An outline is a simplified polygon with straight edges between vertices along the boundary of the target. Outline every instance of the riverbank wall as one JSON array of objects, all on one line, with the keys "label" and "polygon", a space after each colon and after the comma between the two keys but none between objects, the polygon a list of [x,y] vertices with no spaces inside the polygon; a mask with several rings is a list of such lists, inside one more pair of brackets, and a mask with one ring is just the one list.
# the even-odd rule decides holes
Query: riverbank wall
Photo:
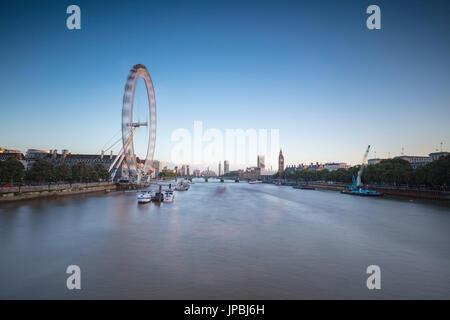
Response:
[{"label": "riverbank wall", "polygon": [[[406,189],[391,187],[385,187],[373,186],[369,185],[368,189],[377,191],[385,195],[402,197],[415,198],[427,199],[438,200],[450,200],[450,192],[439,191],[433,190],[424,190]],[[348,189],[349,185],[341,184],[310,183],[309,185],[318,189],[338,191],[344,190]]]},{"label": "riverbank wall", "polygon": [[41,198],[62,196],[98,192],[109,192],[117,189],[117,185],[115,183],[107,182],[98,182],[94,183],[87,183],[65,184],[34,186],[26,186],[10,188],[3,188],[0,192],[0,203],[7,202]]},{"label": "riverbank wall", "polygon": [[349,186],[347,185],[335,184],[325,184],[313,183],[309,183],[308,185],[317,189],[330,190],[335,191],[339,191],[348,189]]},{"label": "riverbank wall", "polygon": [[422,190],[404,189],[388,188],[374,187],[369,188],[375,190],[386,195],[403,197],[414,198],[428,199],[435,200],[450,200],[450,193],[448,192],[428,190]]}]

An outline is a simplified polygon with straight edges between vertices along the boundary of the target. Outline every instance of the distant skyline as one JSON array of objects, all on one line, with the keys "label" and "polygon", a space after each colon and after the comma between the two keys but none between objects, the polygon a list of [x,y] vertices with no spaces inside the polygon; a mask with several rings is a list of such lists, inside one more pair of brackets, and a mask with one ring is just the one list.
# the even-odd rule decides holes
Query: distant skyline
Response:
[{"label": "distant skyline", "polygon": [[[172,146],[171,133],[178,128],[192,130],[194,121],[202,120],[205,128],[230,129],[278,129],[286,165],[315,162],[335,162],[360,163],[367,144],[374,146],[369,157],[393,157],[403,152],[408,155],[426,155],[439,149],[442,141],[444,151],[450,149],[450,56],[450,3],[445,1],[160,1],[16,1],[0,3],[0,98],[0,147],[24,150],[29,148],[68,149],[73,153],[99,153],[104,145],[120,130],[123,91],[127,75],[134,64],[142,63],[149,69],[155,88],[157,109],[157,133],[155,159],[170,163]],[[382,30],[366,29],[366,9],[372,3],[381,7]],[[66,25],[66,7],[76,3],[81,9],[81,30],[67,30]],[[145,108],[145,96],[138,86],[136,108]],[[256,166],[256,159],[246,165]],[[236,169],[230,161],[230,170]]]}]

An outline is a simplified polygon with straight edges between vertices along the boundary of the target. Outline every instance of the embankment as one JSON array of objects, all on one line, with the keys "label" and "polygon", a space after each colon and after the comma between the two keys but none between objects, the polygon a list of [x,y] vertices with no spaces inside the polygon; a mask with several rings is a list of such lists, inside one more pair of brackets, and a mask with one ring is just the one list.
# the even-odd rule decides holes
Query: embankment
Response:
[{"label": "embankment", "polygon": [[0,189],[0,203],[12,201],[16,201],[40,198],[56,196],[61,196],[72,195],[96,192],[107,192],[118,189],[115,183],[107,182],[99,182],[95,183],[87,183],[65,184],[34,186],[26,186]]},{"label": "embankment", "polygon": [[413,198],[417,198],[437,200],[450,200],[450,193],[448,192],[429,190],[417,190],[411,189],[389,188],[373,187],[369,189],[375,190],[386,195]]},{"label": "embankment", "polygon": [[[368,186],[368,189],[377,191],[385,195],[391,196],[395,196],[413,198],[429,199],[436,200],[450,200],[450,193],[448,192],[433,190],[426,190],[406,189],[391,187]],[[341,184],[335,184],[313,183],[308,184],[318,189],[322,189],[338,191],[348,189],[349,185]]]},{"label": "embankment", "polygon": [[343,190],[348,189],[348,185],[334,184],[329,184],[313,183],[309,183],[309,186],[313,187],[317,189],[323,189],[328,190],[339,191]]}]

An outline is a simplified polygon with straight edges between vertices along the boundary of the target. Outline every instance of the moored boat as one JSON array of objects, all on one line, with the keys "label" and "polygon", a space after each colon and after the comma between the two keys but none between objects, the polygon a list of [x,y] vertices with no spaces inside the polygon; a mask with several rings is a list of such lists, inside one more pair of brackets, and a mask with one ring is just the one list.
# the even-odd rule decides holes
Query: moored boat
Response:
[{"label": "moored boat", "polygon": [[164,194],[161,192],[157,192],[152,196],[151,200],[154,202],[163,202],[164,200]]},{"label": "moored boat", "polygon": [[163,186],[159,185],[159,191],[154,194],[151,199],[154,202],[163,202],[164,200],[164,195],[162,191],[162,187]]},{"label": "moored boat", "polygon": [[149,192],[139,194],[137,197],[138,204],[139,203],[147,203],[151,201],[152,199],[152,195],[151,191],[147,191]]},{"label": "moored boat", "polygon": [[360,196],[379,197],[381,197],[385,194],[381,193],[380,193],[374,190],[369,190],[361,188],[356,190],[351,189],[347,190],[341,190],[341,193],[346,194]]},{"label": "moored boat", "polygon": [[165,192],[164,201],[165,202],[172,203],[174,200],[174,194],[172,190],[168,190]]},{"label": "moored boat", "polygon": [[174,189],[177,191],[185,191],[189,190],[190,184],[186,182],[183,182],[181,183],[177,185],[176,185]]},{"label": "moored boat", "polygon": [[362,196],[366,196],[379,197],[384,195],[375,190],[369,190],[363,187],[363,185],[361,181],[362,173],[363,173],[365,160],[366,160],[370,149],[370,145],[369,145],[364,155],[362,163],[360,169],[359,169],[357,178],[355,180],[355,176],[352,176],[352,185],[347,189],[349,190],[341,190],[341,193],[345,194]]}]

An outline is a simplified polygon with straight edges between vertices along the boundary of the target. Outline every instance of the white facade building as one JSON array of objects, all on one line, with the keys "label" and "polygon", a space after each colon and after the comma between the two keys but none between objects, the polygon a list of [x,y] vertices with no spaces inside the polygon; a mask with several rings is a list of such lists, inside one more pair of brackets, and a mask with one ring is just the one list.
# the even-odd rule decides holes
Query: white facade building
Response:
[{"label": "white facade building", "polygon": [[348,168],[348,165],[345,163],[325,163],[324,165],[324,169],[326,169],[330,171],[335,171],[335,170]]}]

